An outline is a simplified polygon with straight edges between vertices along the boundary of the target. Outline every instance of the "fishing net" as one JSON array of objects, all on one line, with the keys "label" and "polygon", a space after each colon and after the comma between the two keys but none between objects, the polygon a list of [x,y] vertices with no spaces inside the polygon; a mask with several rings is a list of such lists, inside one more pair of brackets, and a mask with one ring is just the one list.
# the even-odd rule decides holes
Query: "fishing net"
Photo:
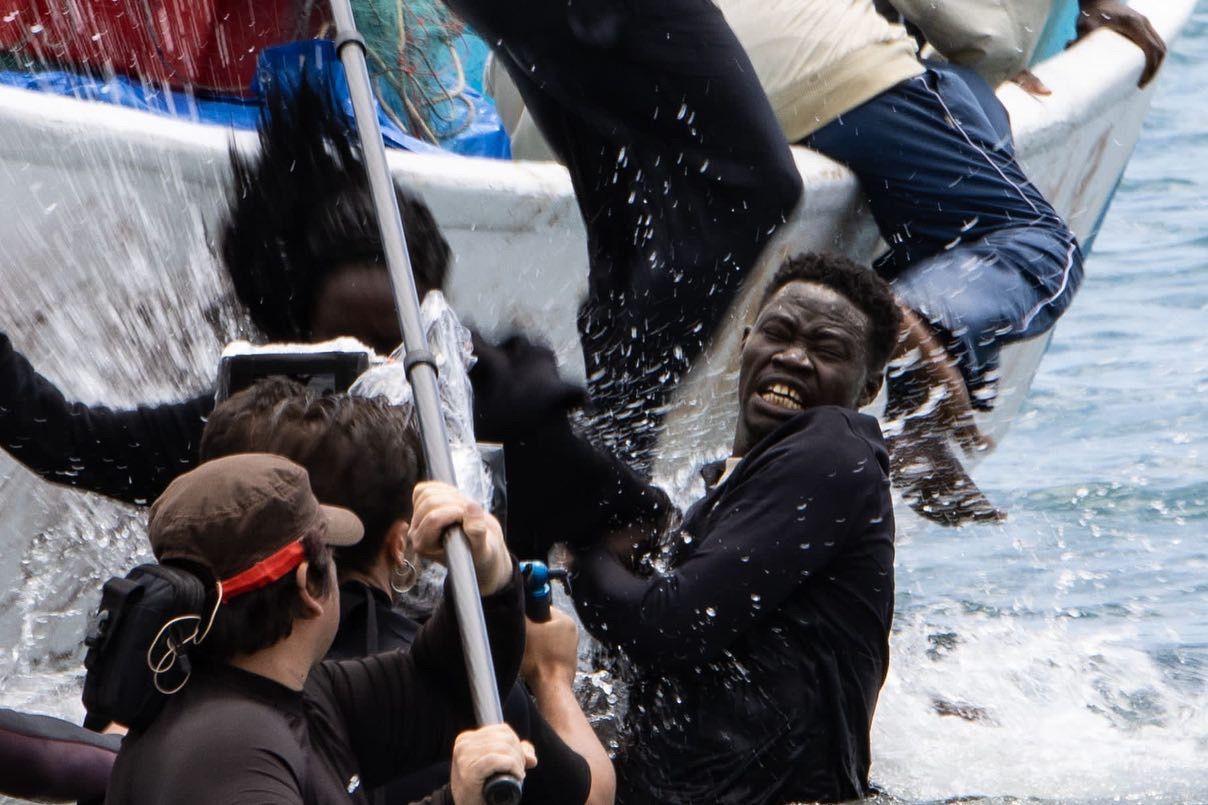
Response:
[{"label": "fishing net", "polygon": [[476,123],[486,45],[437,0],[353,0],[354,17],[368,46],[370,67],[376,90],[383,107],[399,126],[413,135],[436,144],[453,139],[468,131]]}]

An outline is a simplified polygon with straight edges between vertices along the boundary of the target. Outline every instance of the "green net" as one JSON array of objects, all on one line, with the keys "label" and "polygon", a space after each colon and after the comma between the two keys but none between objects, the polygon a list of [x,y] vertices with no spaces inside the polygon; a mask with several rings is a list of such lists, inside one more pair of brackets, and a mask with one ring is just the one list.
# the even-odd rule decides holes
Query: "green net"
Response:
[{"label": "green net", "polygon": [[474,104],[465,95],[467,87],[468,35],[464,24],[436,0],[352,0],[354,16],[369,49],[370,68],[381,103],[398,125],[417,137],[436,143],[456,136],[473,124]]}]

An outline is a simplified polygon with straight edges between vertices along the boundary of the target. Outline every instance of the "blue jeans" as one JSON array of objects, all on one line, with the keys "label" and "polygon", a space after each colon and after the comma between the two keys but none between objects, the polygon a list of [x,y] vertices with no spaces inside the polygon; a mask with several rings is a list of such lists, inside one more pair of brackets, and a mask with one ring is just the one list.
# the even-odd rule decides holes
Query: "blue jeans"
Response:
[{"label": "blue jeans", "polygon": [[1068,307],[1082,280],[1082,253],[1074,235],[1017,164],[1006,112],[986,83],[968,71],[943,65],[930,65],[924,74],[903,82],[844,115],[807,138],[805,144],[852,169],[868,196],[871,211],[889,250],[875,261],[874,268],[892,284],[897,297],[931,323],[958,361],[976,406],[989,409],[993,401],[1000,349],[1005,343],[1046,333]]}]

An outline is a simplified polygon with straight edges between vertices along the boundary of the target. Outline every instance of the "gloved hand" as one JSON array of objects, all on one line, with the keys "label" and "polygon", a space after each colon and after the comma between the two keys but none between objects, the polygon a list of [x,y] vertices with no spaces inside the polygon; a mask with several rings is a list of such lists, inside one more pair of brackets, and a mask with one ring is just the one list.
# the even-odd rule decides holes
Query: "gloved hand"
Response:
[{"label": "gloved hand", "polygon": [[576,547],[592,544],[615,528],[639,522],[660,522],[671,508],[666,496],[635,473],[619,459],[590,443],[573,428],[568,413],[586,402],[584,389],[559,377],[553,351],[516,334],[496,346],[474,334],[474,348],[478,361],[469,374],[475,393],[475,431],[477,438],[504,444],[508,495],[508,546],[519,558],[545,560],[552,544],[563,541]]},{"label": "gloved hand", "polygon": [[551,350],[518,334],[508,337],[498,345],[492,344],[473,332],[473,346],[477,361],[469,373],[474,392],[475,433],[480,440],[506,443],[529,434],[553,422],[564,422],[569,412],[585,404],[586,396],[583,387],[565,380],[559,375],[554,354]]}]

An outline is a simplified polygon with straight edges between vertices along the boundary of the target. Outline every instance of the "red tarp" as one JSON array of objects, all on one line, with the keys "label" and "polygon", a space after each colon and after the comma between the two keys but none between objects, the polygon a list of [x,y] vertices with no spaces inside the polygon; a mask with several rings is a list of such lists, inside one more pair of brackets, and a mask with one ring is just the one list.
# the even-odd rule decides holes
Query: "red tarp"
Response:
[{"label": "red tarp", "polygon": [[[315,35],[325,3],[300,0],[0,0],[0,47],[48,65],[63,66],[103,73],[113,72],[150,82],[237,93],[245,92],[254,75],[259,51],[265,47]],[[315,8],[311,21],[301,20],[307,6]]]}]

